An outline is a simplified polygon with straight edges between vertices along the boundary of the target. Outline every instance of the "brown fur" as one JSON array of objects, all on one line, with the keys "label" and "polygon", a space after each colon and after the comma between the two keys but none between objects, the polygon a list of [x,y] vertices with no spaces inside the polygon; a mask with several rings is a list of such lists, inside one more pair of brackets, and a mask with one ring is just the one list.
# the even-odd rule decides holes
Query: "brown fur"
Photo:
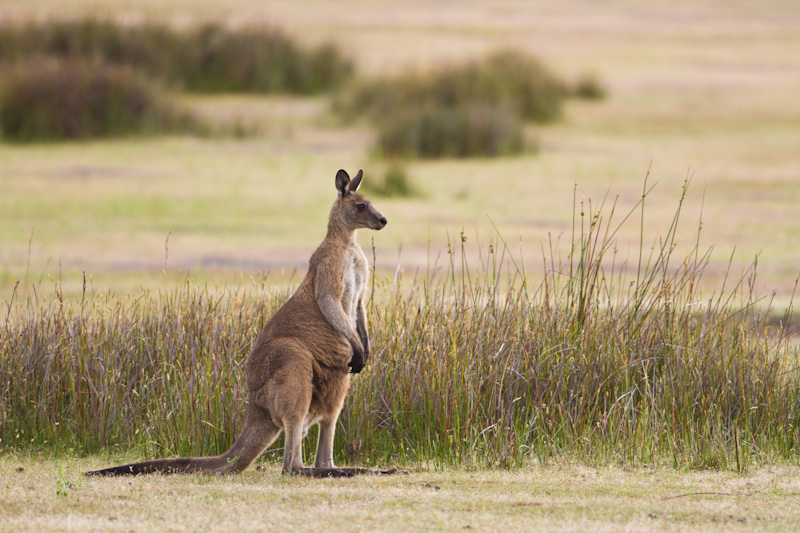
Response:
[{"label": "brown fur", "polygon": [[[232,447],[220,456],[210,457],[164,459],[125,465],[87,473],[87,475],[120,475],[159,472],[207,472],[211,473],[238,472],[246,468],[285,430],[283,472],[319,476],[350,476],[371,471],[357,468],[336,468],[333,463],[333,439],[336,422],[350,385],[350,373],[360,373],[370,353],[363,299],[369,272],[366,257],[354,237],[358,228],[383,229],[387,219],[357,190],[362,178],[361,170],[352,181],[343,169],[335,176],[339,195],[330,212],[327,236],[311,257],[308,273],[294,295],[271,318],[258,337],[245,366],[249,400],[244,428]],[[315,422],[320,425],[315,468],[303,468],[300,441]]]}]

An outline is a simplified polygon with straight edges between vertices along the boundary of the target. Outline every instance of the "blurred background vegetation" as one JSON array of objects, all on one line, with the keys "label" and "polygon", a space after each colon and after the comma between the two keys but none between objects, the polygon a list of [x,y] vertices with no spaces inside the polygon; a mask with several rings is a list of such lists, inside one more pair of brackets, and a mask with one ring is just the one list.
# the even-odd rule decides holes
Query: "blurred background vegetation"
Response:
[{"label": "blurred background vegetation", "polygon": [[[759,289],[788,305],[800,261],[795,213],[800,197],[800,103],[800,40],[794,31],[800,15],[794,3],[774,0],[758,10],[746,2],[609,3],[589,6],[578,2],[445,5],[383,8],[369,3],[307,2],[208,2],[200,6],[181,0],[142,3],[34,0],[0,5],[0,211],[0,294],[7,303],[18,280],[22,289],[41,279],[60,279],[68,295],[82,292],[84,271],[96,290],[129,290],[190,273],[211,283],[270,271],[276,283],[303,269],[310,251],[322,236],[336,168],[367,169],[365,185],[390,218],[390,228],[375,237],[377,267],[387,273],[426,267],[446,252],[449,237],[464,229],[479,256],[481,243],[497,229],[516,242],[528,261],[537,262],[541,247],[569,233],[573,198],[598,201],[609,191],[625,208],[641,196],[642,179],[652,162],[651,181],[660,183],[643,224],[648,242],[654,242],[671,215],[668,207],[687,175],[694,175],[697,193],[686,202],[694,223],[703,214],[702,242],[713,248],[706,280],[723,280],[731,261],[741,271],[759,253]],[[618,244],[630,257],[639,246],[638,236],[623,229]],[[682,243],[695,237],[696,223],[679,228]]]}]

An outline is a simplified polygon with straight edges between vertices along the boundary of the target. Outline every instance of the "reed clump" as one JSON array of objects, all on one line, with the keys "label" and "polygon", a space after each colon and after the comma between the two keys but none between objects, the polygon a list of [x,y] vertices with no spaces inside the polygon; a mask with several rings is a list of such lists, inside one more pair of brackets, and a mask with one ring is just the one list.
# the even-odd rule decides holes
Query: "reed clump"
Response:
[{"label": "reed clump", "polygon": [[63,59],[78,59],[134,68],[168,85],[190,92],[230,92],[316,94],[333,90],[353,73],[353,62],[342,55],[334,44],[325,44],[315,47],[303,47],[280,29],[269,27],[248,27],[233,29],[214,23],[178,30],[162,24],[150,23],[123,25],[111,20],[91,19],[36,22],[17,25],[0,24],[0,62],[12,63],[26,61],[32,57],[45,56]]},{"label": "reed clump", "polygon": [[418,105],[431,105],[437,107],[452,108],[465,105],[480,104],[491,107],[506,107],[524,120],[532,122],[547,122],[557,119],[561,115],[565,84],[536,58],[518,51],[504,50],[492,54],[482,59],[463,64],[441,67],[429,72],[406,73],[390,77],[360,80],[342,88],[334,102],[334,108],[348,118],[363,115],[377,119],[389,115],[403,112]]},{"label": "reed clump", "polygon": [[[479,264],[468,264],[464,235],[451,243],[447,263],[405,283],[401,276],[377,281],[368,309],[375,352],[366,372],[354,377],[352,391],[341,416],[335,452],[339,462],[508,467],[534,461],[578,460],[591,463],[672,464],[678,467],[745,470],[754,465],[797,458],[800,428],[798,352],[784,328],[770,325],[770,308],[753,293],[754,271],[705,294],[699,291],[708,256],[695,245],[684,255],[675,255],[682,196],[673,221],[652,248],[643,246],[637,264],[626,265],[616,257],[614,207],[577,206],[572,237],[565,250],[545,253],[542,280],[533,285],[521,258],[513,257],[500,236],[480,247]],[[265,321],[289,295],[260,282],[216,292],[187,283],[173,289],[116,299],[89,294],[78,303],[56,298],[39,306],[31,299],[11,302],[0,344],[0,448],[85,452],[138,448],[146,456],[211,454],[227,449],[241,425],[246,400],[242,369],[250,344]]]},{"label": "reed clump", "polygon": [[418,189],[409,176],[406,166],[401,161],[391,161],[383,173],[382,179],[376,180],[363,184],[361,191],[366,195],[370,197],[403,198],[417,197],[422,196],[422,192]]},{"label": "reed clump", "polygon": [[199,122],[178,106],[175,101],[156,84],[132,69],[124,67],[113,67],[77,60],[59,61],[40,58],[2,69],[2,81],[0,85],[0,138],[14,142],[69,140],[137,134],[187,132],[200,132],[202,128]]},{"label": "reed clump", "polygon": [[480,157],[518,154],[523,148],[523,124],[509,109],[480,105],[460,105],[452,108],[428,104],[410,106],[402,113],[397,113],[379,123],[378,144],[383,153],[390,156],[414,156],[424,158],[459,157]]},{"label": "reed clump", "polygon": [[392,156],[414,156],[426,158],[451,157],[480,157],[516,154],[524,149],[523,127],[525,123],[548,123],[561,117],[564,97],[569,93],[566,84],[534,57],[517,51],[504,50],[492,54],[481,60],[440,68],[430,72],[408,73],[391,77],[356,81],[343,87],[334,99],[333,109],[346,118],[365,116],[375,124],[378,130],[378,146],[383,153]]}]

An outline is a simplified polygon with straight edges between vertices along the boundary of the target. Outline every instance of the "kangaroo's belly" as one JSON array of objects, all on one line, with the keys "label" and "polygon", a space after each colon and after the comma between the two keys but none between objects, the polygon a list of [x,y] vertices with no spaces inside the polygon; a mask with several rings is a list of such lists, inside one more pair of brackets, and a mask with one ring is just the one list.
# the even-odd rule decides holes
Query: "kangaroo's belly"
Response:
[{"label": "kangaroo's belly", "polygon": [[343,279],[342,306],[345,313],[350,320],[353,327],[356,325],[358,313],[358,304],[361,298],[365,288],[369,273],[366,257],[360,249],[350,248],[342,278]]}]

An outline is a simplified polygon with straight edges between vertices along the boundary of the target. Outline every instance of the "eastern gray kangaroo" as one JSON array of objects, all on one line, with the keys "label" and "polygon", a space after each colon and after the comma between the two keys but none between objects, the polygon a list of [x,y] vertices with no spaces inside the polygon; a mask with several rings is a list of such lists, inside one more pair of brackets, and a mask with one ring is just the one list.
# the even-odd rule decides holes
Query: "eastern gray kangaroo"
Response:
[{"label": "eastern gray kangaroo", "polygon": [[[360,373],[370,353],[363,298],[369,273],[367,260],[355,237],[357,228],[380,230],[386,226],[388,220],[358,190],[364,173],[360,170],[352,181],[346,171],[339,169],[335,180],[338,196],[331,209],[326,237],[311,257],[308,272],[296,292],[270,319],[258,337],[245,365],[246,379],[249,395],[244,427],[231,448],[220,456],[153,460],[88,472],[87,475],[133,475],[149,473],[239,472],[245,469],[285,430],[283,473],[339,477],[372,472],[362,468],[335,468],[333,461],[333,446],[335,426],[350,384],[350,373]],[[303,468],[300,442],[312,425],[319,423],[319,432],[315,468]]]}]

